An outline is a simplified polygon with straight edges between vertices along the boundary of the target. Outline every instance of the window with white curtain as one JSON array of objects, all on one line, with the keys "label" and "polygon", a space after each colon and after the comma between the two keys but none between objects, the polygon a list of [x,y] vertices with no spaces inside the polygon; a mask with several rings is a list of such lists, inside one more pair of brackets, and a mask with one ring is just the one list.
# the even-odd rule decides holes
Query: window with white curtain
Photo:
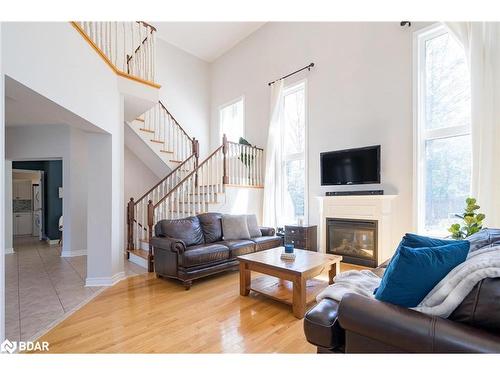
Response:
[{"label": "window with white curtain", "polygon": [[450,223],[456,220],[455,214],[463,212],[466,197],[470,195],[471,177],[471,94],[469,73],[463,48],[443,26],[439,25],[419,32],[415,36],[416,60],[415,64],[416,108],[415,157],[417,230],[421,233],[439,235],[446,234]]},{"label": "window with white curtain", "polygon": [[307,212],[306,155],[306,83],[304,81],[285,88],[282,103],[282,164],[282,191],[281,198],[283,221],[288,224],[296,224],[305,220]]},{"label": "window with white curtain", "polygon": [[220,107],[219,114],[220,128],[221,136],[225,133],[229,141],[238,142],[240,137],[244,137],[244,99],[245,98],[241,97],[227,104]]}]

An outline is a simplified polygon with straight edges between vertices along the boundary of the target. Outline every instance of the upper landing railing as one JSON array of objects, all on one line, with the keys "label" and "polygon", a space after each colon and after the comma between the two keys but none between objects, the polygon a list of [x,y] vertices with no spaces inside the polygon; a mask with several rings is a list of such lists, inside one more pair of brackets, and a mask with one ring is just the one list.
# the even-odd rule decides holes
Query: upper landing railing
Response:
[{"label": "upper landing railing", "polygon": [[149,85],[157,88],[161,87],[155,81],[155,37],[156,29],[151,25],[143,21],[129,22],[72,22],[72,24],[84,38],[96,51],[117,74]]}]

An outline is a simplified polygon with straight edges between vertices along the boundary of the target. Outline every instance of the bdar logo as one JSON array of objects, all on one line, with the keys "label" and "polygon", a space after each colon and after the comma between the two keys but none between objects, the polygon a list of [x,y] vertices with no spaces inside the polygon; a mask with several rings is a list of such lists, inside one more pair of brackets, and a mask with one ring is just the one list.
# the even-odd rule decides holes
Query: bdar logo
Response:
[{"label": "bdar logo", "polygon": [[11,354],[15,352],[17,345],[15,342],[11,342],[10,340],[6,339],[0,346],[0,351],[4,353],[9,353]]}]

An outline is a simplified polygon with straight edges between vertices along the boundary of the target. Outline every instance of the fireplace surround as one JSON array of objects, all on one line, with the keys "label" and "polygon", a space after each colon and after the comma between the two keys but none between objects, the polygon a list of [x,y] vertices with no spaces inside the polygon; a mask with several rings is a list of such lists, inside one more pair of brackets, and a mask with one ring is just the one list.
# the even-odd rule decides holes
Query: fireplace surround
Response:
[{"label": "fireplace surround", "polygon": [[[373,258],[369,260],[369,264],[366,262],[372,250],[369,249],[365,257],[360,257],[366,266],[371,266],[376,267],[391,257],[394,253],[396,247],[403,233],[395,230],[397,219],[394,214],[396,211],[395,207],[397,203],[398,195],[380,195],[362,196],[351,195],[353,196],[322,196],[318,197],[319,205],[320,252],[326,253],[332,251],[329,247],[330,234],[327,220],[332,220],[352,221],[345,224],[351,224],[355,221],[359,221],[367,223],[376,223],[376,232],[373,241]],[[353,259],[348,259],[352,254],[343,254],[344,262],[353,262]],[[358,236],[358,242],[367,244],[368,239],[364,238]],[[350,241],[349,237],[344,240],[344,245]],[[359,260],[355,259],[356,264],[360,264]],[[363,231],[357,231],[362,235]],[[336,233],[338,237],[342,233]],[[356,252],[352,248],[350,252]],[[336,250],[342,251],[342,248]],[[360,250],[366,250],[364,247]]]},{"label": "fireplace surround", "polygon": [[365,220],[337,218],[327,218],[326,221],[326,252],[331,254],[343,256],[344,262],[375,268],[377,265],[378,231],[378,222],[375,220]]}]

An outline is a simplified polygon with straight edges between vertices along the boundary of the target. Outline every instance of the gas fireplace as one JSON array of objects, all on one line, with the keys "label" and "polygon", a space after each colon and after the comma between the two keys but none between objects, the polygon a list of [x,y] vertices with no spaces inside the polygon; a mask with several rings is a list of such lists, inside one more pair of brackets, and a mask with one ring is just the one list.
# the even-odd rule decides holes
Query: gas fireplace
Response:
[{"label": "gas fireplace", "polygon": [[326,252],[332,254],[343,256],[343,261],[349,263],[370,267],[377,267],[377,233],[378,222],[375,220],[366,220],[331,218],[326,218]]}]

